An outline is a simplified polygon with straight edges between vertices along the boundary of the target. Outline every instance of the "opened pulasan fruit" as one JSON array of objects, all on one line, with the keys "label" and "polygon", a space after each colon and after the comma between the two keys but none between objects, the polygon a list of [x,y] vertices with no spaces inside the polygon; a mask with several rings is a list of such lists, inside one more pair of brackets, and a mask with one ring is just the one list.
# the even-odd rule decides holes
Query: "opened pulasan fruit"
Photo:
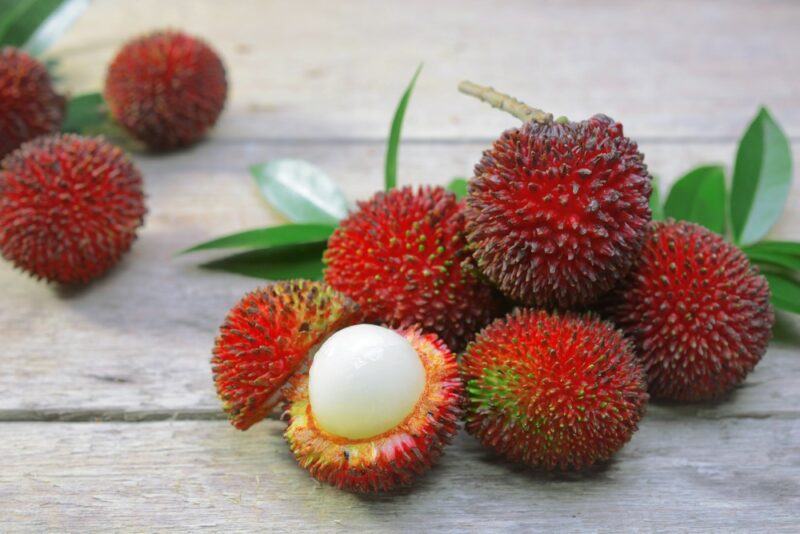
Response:
[{"label": "opened pulasan fruit", "polygon": [[352,302],[323,283],[304,281],[281,282],[247,295],[230,313],[215,347],[214,365],[216,386],[234,425],[244,430],[267,415],[278,400],[284,399],[289,422],[285,436],[299,463],[318,480],[346,490],[358,492],[386,491],[409,484],[433,465],[457,431],[464,395],[455,357],[442,339],[413,327],[397,330],[369,324],[354,324],[360,319],[358,309]]}]

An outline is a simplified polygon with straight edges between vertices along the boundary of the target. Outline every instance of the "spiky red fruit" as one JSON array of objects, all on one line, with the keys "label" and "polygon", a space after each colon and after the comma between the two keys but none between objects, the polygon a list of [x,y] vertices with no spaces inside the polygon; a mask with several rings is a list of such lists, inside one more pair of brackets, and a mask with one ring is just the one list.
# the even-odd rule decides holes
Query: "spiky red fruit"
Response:
[{"label": "spiky red fruit", "polygon": [[333,287],[350,296],[361,305],[368,321],[383,322],[392,327],[400,328],[418,324],[426,331],[437,333],[454,351],[462,348],[469,337],[498,314],[500,302],[494,291],[480,280],[465,261],[469,259],[464,236],[464,207],[453,194],[440,187],[425,187],[414,190],[409,187],[378,193],[368,201],[359,203],[358,210],[343,220],[330,239],[324,257],[326,265],[325,280]]},{"label": "spiky red fruit", "polygon": [[64,284],[85,283],[101,275],[115,265],[132,244],[146,212],[141,174],[121,149],[100,138],[88,138],[75,135],[55,135],[38,138],[25,144],[4,159],[0,168],[0,252],[2,256],[35,277]]},{"label": "spiky red fruit", "polygon": [[510,460],[548,469],[579,469],[607,459],[630,439],[643,413],[647,397],[644,375],[628,342],[609,324],[591,316],[551,315],[544,311],[517,310],[505,318],[497,320],[481,332],[462,357],[461,367],[468,394],[467,430],[488,447]]},{"label": "spiky red fruit", "polygon": [[682,401],[699,401],[718,397],[742,382],[766,352],[774,319],[768,283],[749,262],[743,252],[713,232],[692,223],[668,221],[653,223],[637,264],[619,290],[609,297],[612,318],[634,343],[647,374],[652,397]]},{"label": "spiky red fruit", "polygon": [[54,91],[49,74],[43,65],[23,51],[10,47],[0,49],[0,159],[17,148],[23,143],[38,136],[57,132],[62,124],[65,108],[65,100]]},{"label": "spiky red fruit", "polygon": [[343,489],[359,492],[386,491],[409,484],[437,461],[446,445],[451,442],[457,431],[463,397],[463,389],[454,355],[438,337],[432,334],[423,334],[414,328],[399,331],[411,344],[423,364],[426,384],[422,394],[411,412],[399,425],[379,435],[361,439],[350,439],[330,434],[317,425],[309,398],[308,375],[296,377],[287,394],[290,423],[285,436],[300,465],[306,468],[316,479]]},{"label": "spiky red fruit", "polygon": [[588,304],[610,289],[629,269],[636,256],[651,216],[648,201],[651,190],[651,180],[636,143],[623,135],[622,125],[603,115],[597,115],[589,120],[577,123],[531,122],[505,132],[481,158],[469,187],[467,236],[480,269],[510,298],[529,305],[569,308]]},{"label": "spiky red fruit", "polygon": [[180,32],[162,31],[143,36],[128,43],[120,50],[109,67],[104,92],[111,114],[135,137],[153,149],[164,150],[187,146],[201,139],[216,122],[223,108],[228,93],[224,66],[217,53],[204,42]]},{"label": "spiky red fruit", "polygon": [[217,392],[234,426],[243,431],[266,417],[281,398],[281,391],[286,382],[307,363],[313,348],[338,329],[357,323],[361,316],[357,305],[348,298],[322,283],[303,280],[278,282],[247,294],[231,309],[222,326],[213,351],[212,366]]}]

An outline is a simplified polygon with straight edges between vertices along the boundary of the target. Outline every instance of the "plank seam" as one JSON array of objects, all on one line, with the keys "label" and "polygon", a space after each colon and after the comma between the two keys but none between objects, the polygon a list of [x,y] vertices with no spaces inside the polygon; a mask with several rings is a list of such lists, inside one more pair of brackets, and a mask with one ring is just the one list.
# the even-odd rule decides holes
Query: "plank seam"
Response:
[{"label": "plank seam", "polygon": [[[73,422],[125,422],[130,423],[168,421],[220,421],[226,419],[226,415],[218,410],[170,410],[166,409],[156,410],[122,410],[109,408],[109,409],[62,410],[54,409],[32,410],[0,410],[0,423],[27,422],[54,422],[58,423]],[[691,417],[707,421],[746,419],[768,419],[791,420],[800,419],[800,411],[761,412],[757,411],[736,413],[716,414],[711,409],[686,407],[676,408],[660,408],[644,417],[664,421],[685,419]],[[274,414],[271,419],[279,419],[279,414]]]}]

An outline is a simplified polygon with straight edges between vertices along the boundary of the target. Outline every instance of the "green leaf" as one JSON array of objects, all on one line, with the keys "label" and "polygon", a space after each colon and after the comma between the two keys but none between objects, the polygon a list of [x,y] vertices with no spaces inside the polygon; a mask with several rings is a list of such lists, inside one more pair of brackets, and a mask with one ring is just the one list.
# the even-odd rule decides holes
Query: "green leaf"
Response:
[{"label": "green leaf", "polygon": [[62,132],[73,133],[93,133],[93,130],[100,128],[110,121],[109,116],[105,108],[105,104],[102,94],[98,93],[87,93],[71,98],[67,106],[66,118],[62,128]]},{"label": "green leaf", "polygon": [[748,255],[751,251],[762,252],[776,253],[784,255],[795,256],[800,257],[800,243],[796,242],[782,241],[762,241],[742,248]]},{"label": "green leaf", "polygon": [[467,195],[468,181],[464,178],[456,177],[447,185],[447,189],[452,192],[456,195],[457,199],[461,199]]},{"label": "green leaf", "polygon": [[35,55],[39,54],[68,28],[89,5],[89,0],[0,0],[0,45],[7,45],[22,48]]},{"label": "green leaf", "polygon": [[340,220],[347,216],[348,210],[347,200],[338,185],[321,170],[315,166],[303,160],[281,159],[253,166],[250,170],[262,194],[272,206],[293,222],[308,223],[336,224]]},{"label": "green leaf", "polygon": [[699,167],[690,171],[676,182],[672,187],[664,205],[664,216],[697,223],[719,234],[725,234],[725,213],[726,197],[724,169],[720,166],[710,165]]},{"label": "green leaf", "polygon": [[291,245],[326,242],[335,229],[332,225],[309,224],[288,224],[277,226],[250,230],[225,236],[201,243],[181,252],[183,254],[204,250],[226,248],[248,248],[261,249]]},{"label": "green leaf", "polygon": [[787,198],[792,178],[792,161],[789,143],[784,133],[766,108],[762,107],[742,137],[738,149],[733,176],[730,203],[730,210],[734,240],[737,244],[744,245],[752,244],[764,237],[780,216]]},{"label": "green leaf", "polygon": [[281,280],[299,278],[315,280],[321,280],[324,266],[322,260],[322,255],[326,247],[326,242],[299,245],[249,251],[203,264],[199,267],[211,270],[229,272],[269,280]]},{"label": "green leaf", "polygon": [[747,250],[745,252],[749,259],[754,262],[760,264],[764,264],[781,267],[797,272],[800,272],[800,257],[798,257],[772,252],[753,250]]},{"label": "green leaf", "polygon": [[769,282],[771,293],[771,301],[775,307],[798,314],[800,314],[800,283],[792,279],[782,275],[774,273],[763,273]]},{"label": "green leaf", "polygon": [[401,132],[406,109],[415,85],[417,79],[424,65],[420,64],[403,94],[395,112],[391,126],[385,160],[385,190],[388,191],[396,187],[397,181],[397,164]]},{"label": "green leaf", "polygon": [[649,203],[652,215],[652,220],[656,221],[665,220],[663,206],[661,202],[660,187],[660,181],[657,176],[653,176],[652,183],[652,191],[649,199]]},{"label": "green leaf", "polygon": [[[43,53],[65,33],[77,20],[89,6],[91,0],[67,0],[60,3],[61,4],[36,30],[28,39],[24,47],[26,51],[35,56]],[[40,3],[48,3],[44,0],[40,0]]]}]

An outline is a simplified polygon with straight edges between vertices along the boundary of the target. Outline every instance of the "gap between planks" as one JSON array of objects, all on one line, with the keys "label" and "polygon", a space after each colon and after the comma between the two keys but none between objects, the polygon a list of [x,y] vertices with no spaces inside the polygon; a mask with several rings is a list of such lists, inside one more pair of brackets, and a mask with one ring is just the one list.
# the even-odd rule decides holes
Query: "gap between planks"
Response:
[{"label": "gap between planks", "polygon": [[[163,409],[144,410],[104,409],[55,409],[15,410],[0,410],[0,423],[23,423],[28,422],[51,423],[94,423],[107,422],[138,423],[168,421],[215,421],[226,420],[226,416],[221,410],[203,409],[192,410],[182,409],[177,410]],[[645,418],[661,421],[667,421],[690,417],[711,421],[730,420],[762,420],[766,419],[787,420],[800,419],[800,410],[767,411],[721,412],[714,410],[714,404],[692,405],[659,405],[649,405]],[[280,419],[280,414],[276,412],[269,417],[275,421]]]},{"label": "gap between planks", "polygon": [[[277,145],[310,145],[333,146],[370,145],[384,145],[387,141],[387,137],[283,137],[261,136],[250,136],[246,137],[214,137],[213,142],[218,145],[235,146],[256,143],[267,143]],[[711,137],[689,136],[639,136],[634,139],[637,143],[660,145],[682,144],[701,145],[709,145],[739,142],[740,136],[715,136]],[[436,146],[489,145],[496,140],[501,132],[495,137],[405,137],[401,139],[401,146],[405,145],[424,146],[429,145]],[[786,136],[791,145],[800,144],[800,136]]]}]

